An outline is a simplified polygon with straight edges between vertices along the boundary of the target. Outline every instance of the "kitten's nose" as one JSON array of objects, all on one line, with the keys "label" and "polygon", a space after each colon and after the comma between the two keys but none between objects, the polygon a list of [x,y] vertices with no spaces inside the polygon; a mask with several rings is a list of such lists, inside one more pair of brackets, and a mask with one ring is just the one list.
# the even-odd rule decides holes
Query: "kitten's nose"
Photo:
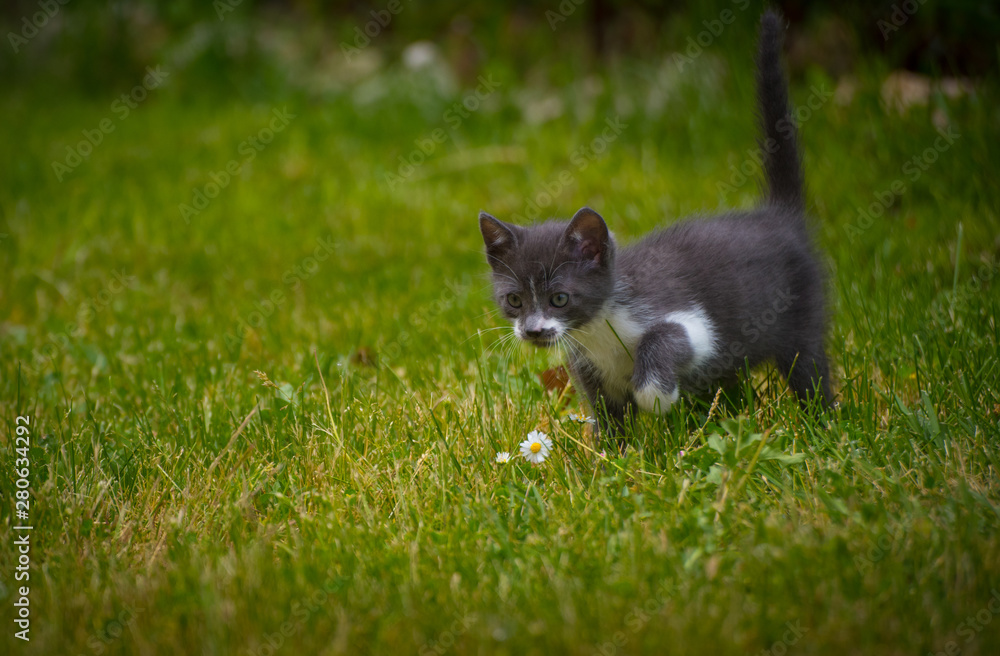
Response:
[{"label": "kitten's nose", "polygon": [[550,322],[536,318],[526,320],[523,330],[524,336],[531,340],[547,340],[553,338],[557,332],[555,328]]},{"label": "kitten's nose", "polygon": [[533,328],[525,328],[524,332],[526,336],[533,339],[546,338],[553,336],[555,332],[552,328],[542,328],[537,326]]}]

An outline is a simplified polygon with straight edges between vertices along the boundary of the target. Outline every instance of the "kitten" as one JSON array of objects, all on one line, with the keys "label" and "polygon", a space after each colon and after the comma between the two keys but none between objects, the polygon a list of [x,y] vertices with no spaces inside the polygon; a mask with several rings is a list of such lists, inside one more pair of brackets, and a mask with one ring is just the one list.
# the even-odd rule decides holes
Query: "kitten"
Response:
[{"label": "kitten", "polygon": [[569,371],[598,414],[602,430],[616,434],[635,405],[645,411],[664,413],[678,400],[681,389],[697,393],[732,378],[744,367],[773,359],[804,406],[814,399],[825,407],[831,400],[828,367],[823,344],[825,319],[822,276],[809,237],[804,210],[803,178],[780,58],[783,32],[780,17],[769,11],[762,16],[757,68],[758,99],[762,125],[766,197],[758,209],[684,221],[650,234],[636,244],[619,248],[601,216],[589,207],[581,208],[569,222],[551,221],[530,228],[507,224],[484,212],[478,217],[493,278],[495,299],[519,338],[541,347],[561,344],[567,350]]}]

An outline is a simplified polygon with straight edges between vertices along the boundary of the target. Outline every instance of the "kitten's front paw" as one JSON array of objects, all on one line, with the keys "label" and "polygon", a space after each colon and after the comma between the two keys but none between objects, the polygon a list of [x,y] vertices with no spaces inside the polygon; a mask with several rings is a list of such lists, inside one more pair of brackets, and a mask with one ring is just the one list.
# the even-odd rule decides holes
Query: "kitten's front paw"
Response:
[{"label": "kitten's front paw", "polygon": [[666,414],[679,397],[679,388],[675,383],[670,392],[664,391],[662,384],[655,379],[648,382],[636,391],[635,395],[636,403],[643,411],[661,414]]}]

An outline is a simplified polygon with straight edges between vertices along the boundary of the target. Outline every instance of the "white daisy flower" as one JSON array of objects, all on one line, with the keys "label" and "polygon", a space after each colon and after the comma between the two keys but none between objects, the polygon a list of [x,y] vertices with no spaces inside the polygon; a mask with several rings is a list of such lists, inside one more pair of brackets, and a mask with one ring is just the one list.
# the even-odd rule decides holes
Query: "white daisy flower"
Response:
[{"label": "white daisy flower", "polygon": [[497,453],[495,461],[498,463],[505,463],[509,462],[510,458],[510,453],[505,451]]},{"label": "white daisy flower", "polygon": [[594,424],[595,420],[592,418],[584,415],[580,415],[575,413],[570,413],[569,418],[573,421],[584,424]]},{"label": "white daisy flower", "polygon": [[545,433],[538,431],[531,431],[520,445],[520,454],[526,459],[533,464],[539,464],[546,460],[552,448],[552,442]]}]

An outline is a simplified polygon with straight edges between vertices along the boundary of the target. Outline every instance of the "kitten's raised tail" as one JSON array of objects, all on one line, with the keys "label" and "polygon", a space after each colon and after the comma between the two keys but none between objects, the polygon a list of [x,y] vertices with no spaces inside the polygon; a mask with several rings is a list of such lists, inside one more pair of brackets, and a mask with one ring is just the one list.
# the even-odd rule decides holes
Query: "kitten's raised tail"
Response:
[{"label": "kitten's raised tail", "polygon": [[763,136],[762,150],[768,202],[800,209],[804,208],[803,177],[796,135],[796,125],[790,115],[787,84],[782,67],[781,58],[784,29],[782,17],[772,11],[767,11],[762,15],[757,60],[757,77],[758,99]]}]

